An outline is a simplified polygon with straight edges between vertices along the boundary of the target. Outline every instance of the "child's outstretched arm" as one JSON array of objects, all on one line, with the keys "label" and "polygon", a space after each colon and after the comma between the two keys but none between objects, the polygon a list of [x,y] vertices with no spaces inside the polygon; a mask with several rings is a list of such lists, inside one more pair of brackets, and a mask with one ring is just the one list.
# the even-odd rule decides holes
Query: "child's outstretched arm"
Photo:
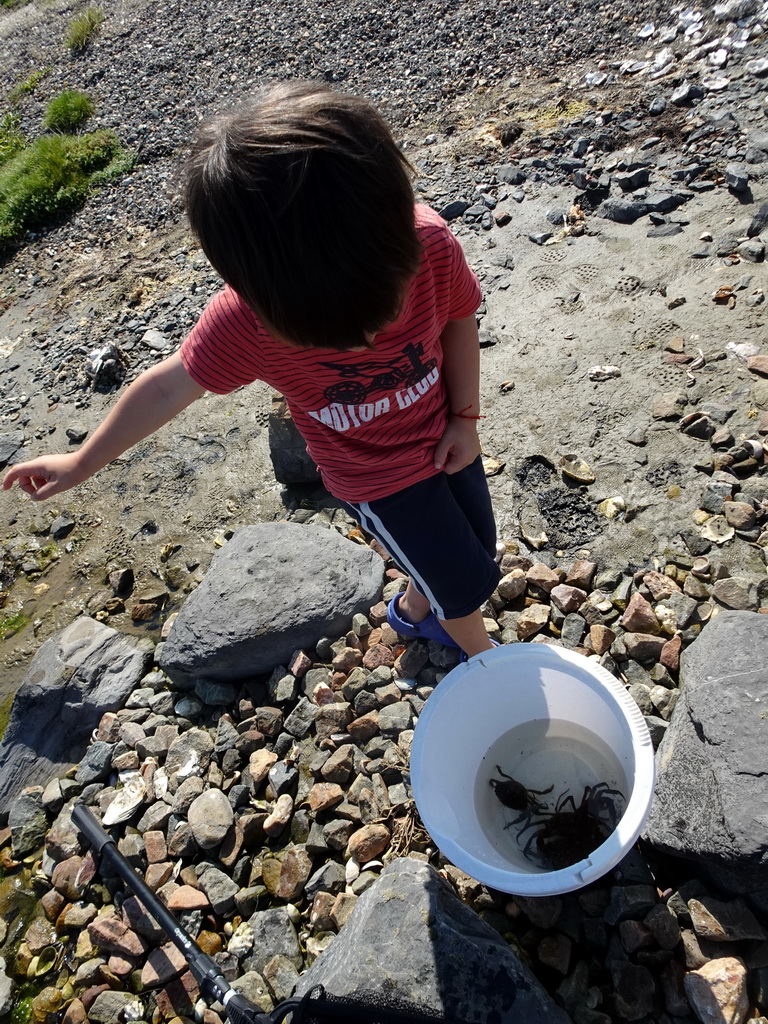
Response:
[{"label": "child's outstretched arm", "polygon": [[474,314],[465,318],[448,322],[441,335],[443,354],[442,372],[448,395],[450,414],[447,426],[435,450],[435,467],[451,474],[459,471],[472,463],[482,451],[477,433],[477,424],[480,413],[479,394],[480,363],[478,329]]},{"label": "child's outstretched arm", "polygon": [[96,430],[78,450],[72,453],[44,456],[14,466],[6,473],[2,485],[4,490],[10,488],[15,481],[34,500],[44,500],[81,483],[131,447],[151,434],[203,394],[205,389],[199,386],[186,371],[179,355],[176,353],[143,373],[128,387]]}]

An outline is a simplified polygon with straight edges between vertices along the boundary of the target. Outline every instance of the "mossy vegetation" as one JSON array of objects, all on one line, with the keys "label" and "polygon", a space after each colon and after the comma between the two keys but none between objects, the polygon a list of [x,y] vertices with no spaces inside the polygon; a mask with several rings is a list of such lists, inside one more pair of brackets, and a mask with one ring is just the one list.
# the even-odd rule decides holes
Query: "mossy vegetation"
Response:
[{"label": "mossy vegetation", "polygon": [[24,148],[25,141],[20,129],[20,118],[14,111],[7,111],[0,119],[0,168],[17,153]]},{"label": "mossy vegetation", "polygon": [[87,94],[78,90],[66,90],[53,98],[47,103],[43,124],[46,129],[55,132],[72,133],[82,126],[85,121],[93,114],[94,108],[93,102]]},{"label": "mossy vegetation", "polygon": [[24,96],[33,93],[40,81],[44,78],[51,72],[52,67],[48,67],[32,72],[26,79],[17,83],[9,92],[9,102],[14,105],[18,103]]},{"label": "mossy vegetation", "polygon": [[104,19],[104,14],[101,8],[90,6],[84,12],[72,19],[67,30],[66,43],[68,49],[74,53],[82,52],[86,48],[98,31]]},{"label": "mossy vegetation", "polygon": [[28,625],[30,620],[28,616],[19,611],[0,620],[0,639],[4,639],[15,634]]},{"label": "mossy vegetation", "polygon": [[103,130],[83,136],[57,135],[40,137],[9,160],[0,170],[0,249],[19,239],[25,231],[38,227],[82,204],[94,182],[94,178],[99,174],[97,184],[109,179],[108,169],[120,152],[118,139],[112,131]]},{"label": "mossy vegetation", "polygon": [[[0,703],[0,741],[5,733],[10,717],[14,698],[14,694],[8,694]],[[0,880],[2,880],[2,876],[0,876]]]}]

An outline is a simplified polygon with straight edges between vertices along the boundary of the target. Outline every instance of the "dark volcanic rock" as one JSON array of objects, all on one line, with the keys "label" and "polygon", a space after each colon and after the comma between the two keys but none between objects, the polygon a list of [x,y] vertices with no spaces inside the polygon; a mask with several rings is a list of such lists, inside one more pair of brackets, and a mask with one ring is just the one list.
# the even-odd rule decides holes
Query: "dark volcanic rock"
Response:
[{"label": "dark volcanic rock", "polygon": [[76,620],[57,637],[45,642],[35,656],[13,702],[10,720],[0,748],[0,816],[7,815],[9,802],[23,787],[46,782],[60,769],[80,760],[90,736],[104,712],[120,708],[131,691],[136,688],[151,659],[151,645],[138,643],[85,616]]},{"label": "dark volcanic rock", "polygon": [[321,637],[343,633],[355,613],[366,610],[379,599],[385,564],[371,549],[346,540],[334,531],[286,523],[273,523],[241,528],[215,557],[203,583],[187,599],[160,654],[159,665],[181,686],[204,680],[230,682],[272,670],[275,665],[286,664],[296,649],[313,649]]},{"label": "dark volcanic rock", "polygon": [[396,993],[397,997],[468,1022],[566,1024],[568,1017],[554,1003],[500,935],[463,904],[430,866],[405,857],[388,864],[377,882],[360,897],[351,917],[335,941],[300,980],[295,994],[301,995],[321,983],[330,995],[342,996],[353,993],[379,1007],[388,994]]},{"label": "dark volcanic rock", "polygon": [[645,838],[656,847],[693,861],[719,885],[737,892],[751,892],[768,889],[768,822],[765,815],[765,778],[768,773],[768,748],[765,743],[765,716],[768,703],[768,679],[763,668],[768,649],[768,618],[747,612],[725,611],[716,617],[682,656],[681,696],[657,755],[658,779],[655,799]]}]

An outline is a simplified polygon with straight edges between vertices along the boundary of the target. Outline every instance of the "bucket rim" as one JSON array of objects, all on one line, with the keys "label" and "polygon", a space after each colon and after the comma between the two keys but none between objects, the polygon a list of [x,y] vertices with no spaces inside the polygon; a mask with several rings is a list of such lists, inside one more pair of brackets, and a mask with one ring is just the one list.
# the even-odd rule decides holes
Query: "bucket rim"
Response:
[{"label": "bucket rim", "polygon": [[[523,642],[496,647],[473,657],[447,674],[426,701],[415,727],[410,757],[411,783],[415,801],[425,827],[441,851],[451,862],[481,883],[511,895],[537,896],[558,895],[581,888],[607,873],[627,855],[638,838],[649,816],[655,787],[655,756],[649,730],[641,711],[622,683],[605,668],[583,655],[555,645]],[[562,869],[550,871],[524,872],[497,868],[472,855],[455,840],[443,835],[429,821],[429,810],[425,815],[420,787],[429,723],[443,702],[459,687],[467,684],[467,676],[505,660],[516,659],[523,655],[544,667],[566,663],[587,674],[628,725],[635,767],[632,790],[619,823],[603,843],[582,860]]]}]

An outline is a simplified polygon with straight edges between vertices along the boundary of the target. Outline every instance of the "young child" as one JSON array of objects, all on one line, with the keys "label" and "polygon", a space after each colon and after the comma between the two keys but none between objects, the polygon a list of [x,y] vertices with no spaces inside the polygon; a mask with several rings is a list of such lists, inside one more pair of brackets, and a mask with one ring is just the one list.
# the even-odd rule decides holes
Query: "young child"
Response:
[{"label": "young child", "polygon": [[479,453],[479,348],[475,312],[481,301],[480,289],[451,230],[429,207],[414,205],[409,166],[379,114],[363,100],[307,81],[273,86],[201,128],[187,165],[186,202],[190,222],[210,262],[225,282],[177,353],[141,374],[124,392],[99,427],[76,453],[40,457],[10,468],[2,484],[6,490],[15,482],[35,500],[47,499],[83,481],[165,423],[208,390],[222,395],[256,380],[264,380],[284,395],[326,486],[409,575],[407,589],[389,604],[389,621],[402,636],[440,639],[471,656],[492,647],[479,610],[498,584],[493,513]]}]

